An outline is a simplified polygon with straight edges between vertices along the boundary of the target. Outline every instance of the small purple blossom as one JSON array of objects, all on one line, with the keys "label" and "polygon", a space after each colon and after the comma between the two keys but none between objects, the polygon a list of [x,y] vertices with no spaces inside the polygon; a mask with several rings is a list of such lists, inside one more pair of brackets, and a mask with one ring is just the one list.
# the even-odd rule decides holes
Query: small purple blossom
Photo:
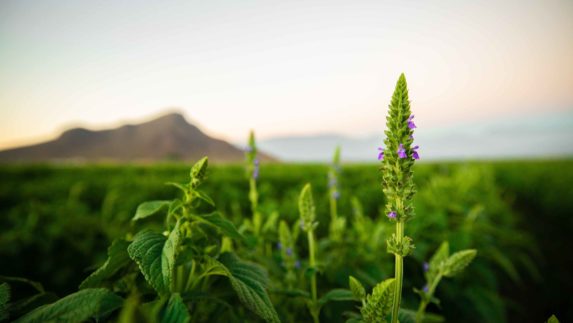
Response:
[{"label": "small purple blossom", "polygon": [[408,119],[408,127],[409,129],[413,129],[417,128],[414,122],[413,121],[414,115],[411,115]]},{"label": "small purple blossom", "polygon": [[332,194],[332,198],[335,198],[333,199],[338,200],[340,197],[340,193],[337,191],[333,191]]},{"label": "small purple blossom", "polygon": [[395,219],[397,215],[395,211],[392,211],[387,214],[388,218]]},{"label": "small purple blossom", "polygon": [[276,246],[278,250],[281,250],[282,248],[282,243],[281,242],[277,242]]},{"label": "small purple blossom", "polygon": [[429,267],[430,267],[428,262],[424,262],[423,264],[423,268],[424,272],[428,272],[429,271]]},{"label": "small purple blossom", "polygon": [[259,173],[259,167],[260,163],[258,159],[254,159],[253,163],[254,165],[253,173],[252,175],[255,180],[258,179]]},{"label": "small purple blossom", "polygon": [[384,149],[382,147],[378,147],[379,154],[378,155],[378,160],[383,160],[384,158]]},{"label": "small purple blossom", "polygon": [[298,269],[301,267],[301,263],[300,260],[296,260],[295,263],[295,268]]},{"label": "small purple blossom", "polygon": [[286,254],[289,256],[291,256],[293,251],[292,248],[288,247],[287,249],[286,247]]},{"label": "small purple blossom", "polygon": [[420,146],[416,146],[412,148],[412,155],[413,159],[418,160],[420,159],[419,155],[417,151],[417,150],[419,147]]},{"label": "small purple blossom", "polygon": [[328,187],[331,188],[336,186],[337,185],[337,181],[336,177],[331,174],[329,174],[329,180]]},{"label": "small purple blossom", "polygon": [[426,293],[430,292],[429,291],[429,288],[427,284],[423,287],[423,291]]},{"label": "small purple blossom", "polygon": [[404,148],[402,143],[401,145],[400,143],[399,148],[397,151],[399,158],[407,158],[406,150]]}]

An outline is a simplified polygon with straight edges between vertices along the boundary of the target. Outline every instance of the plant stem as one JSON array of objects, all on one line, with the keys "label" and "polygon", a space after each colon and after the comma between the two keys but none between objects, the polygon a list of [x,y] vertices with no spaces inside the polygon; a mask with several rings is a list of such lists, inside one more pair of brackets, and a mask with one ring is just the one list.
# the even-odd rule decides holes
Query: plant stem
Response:
[{"label": "plant stem", "polygon": [[337,216],[337,202],[335,198],[333,196],[333,192],[331,191],[329,195],[330,195],[330,214],[331,218],[330,223],[330,230],[331,236],[333,235],[335,231],[335,227]]},{"label": "plant stem", "polygon": [[[395,287],[393,304],[392,315],[392,323],[398,323],[398,315],[400,307],[401,297],[402,292],[403,272],[403,258],[401,255],[395,254]],[[404,235],[404,222],[398,221],[396,224],[396,238],[398,243],[402,242]]]},{"label": "plant stem", "polygon": [[419,308],[416,314],[416,322],[421,323],[423,320],[425,313],[426,306],[427,306],[434,293],[436,288],[442,277],[442,273],[440,271],[434,279],[428,291],[428,297],[426,298],[422,298]]},{"label": "plant stem", "polygon": [[310,229],[307,234],[308,238],[309,250],[309,264],[313,271],[311,278],[311,292],[313,308],[311,310],[311,314],[315,323],[319,323],[319,311],[317,305],[317,294],[316,271],[315,248],[314,234],[312,229]]}]

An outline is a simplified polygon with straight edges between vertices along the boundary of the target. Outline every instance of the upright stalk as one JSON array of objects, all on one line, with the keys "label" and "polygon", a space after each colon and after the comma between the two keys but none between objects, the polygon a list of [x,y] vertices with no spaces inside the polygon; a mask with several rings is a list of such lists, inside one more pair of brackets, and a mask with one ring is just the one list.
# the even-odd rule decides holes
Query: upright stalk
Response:
[{"label": "upright stalk", "polygon": [[425,310],[428,304],[430,299],[432,299],[434,292],[442,277],[442,273],[440,271],[433,281],[431,285],[428,290],[428,294],[427,298],[422,298],[418,310],[416,314],[416,322],[421,323],[423,320],[425,314]]},{"label": "upright stalk", "polygon": [[[398,322],[398,315],[400,307],[402,290],[403,276],[403,256],[399,254],[395,254],[395,287],[393,303],[392,314],[392,323]],[[401,244],[404,236],[404,222],[396,222],[396,241]]]},{"label": "upright stalk", "polygon": [[[317,291],[316,274],[314,270],[310,278],[311,282],[310,282],[312,302],[313,304],[313,309],[311,310],[311,314],[315,323],[319,323],[319,312],[317,309],[318,305],[317,298]],[[309,266],[312,268],[316,268],[315,251],[315,244],[313,230],[309,230],[307,233],[308,240],[309,254]]]}]

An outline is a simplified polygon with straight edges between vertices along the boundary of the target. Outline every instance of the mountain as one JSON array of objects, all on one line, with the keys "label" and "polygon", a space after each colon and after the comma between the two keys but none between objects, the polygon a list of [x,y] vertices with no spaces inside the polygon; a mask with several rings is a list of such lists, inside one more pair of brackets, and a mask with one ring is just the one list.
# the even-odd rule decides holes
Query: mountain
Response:
[{"label": "mountain", "polygon": [[[573,154],[573,110],[564,112],[539,115],[485,120],[437,128],[425,128],[420,123],[415,131],[415,144],[420,146],[419,151],[422,161],[433,160],[458,160],[530,158],[571,158]],[[380,133],[362,137],[353,137],[335,134],[308,136],[270,138],[259,142],[259,147],[284,161],[307,162],[327,162],[331,160],[335,147],[341,145],[342,160],[354,162],[377,162],[378,148],[383,146],[384,135],[381,128]]]},{"label": "mountain", "polygon": [[[38,144],[0,151],[0,161],[7,162],[75,161],[111,161],[118,162],[176,160],[196,160],[207,155],[212,162],[238,162],[244,160],[244,153],[236,147],[225,141],[208,136],[195,126],[187,122],[183,115],[176,113],[172,113],[144,123],[134,125],[128,124],[118,128],[96,131],[83,128],[76,128],[63,132],[58,139]],[[264,160],[273,160],[270,156],[262,153],[260,157]]]}]

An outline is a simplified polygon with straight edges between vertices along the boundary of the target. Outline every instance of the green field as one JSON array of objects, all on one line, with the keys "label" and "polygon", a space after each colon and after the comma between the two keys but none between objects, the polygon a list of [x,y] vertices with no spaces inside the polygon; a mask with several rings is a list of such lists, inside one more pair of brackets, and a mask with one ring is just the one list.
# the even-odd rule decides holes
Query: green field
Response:
[{"label": "green field", "polygon": [[[415,165],[415,181],[418,192],[414,200],[416,216],[408,225],[407,234],[415,240],[415,253],[405,260],[404,307],[414,308],[418,298],[413,289],[424,285],[422,265],[445,239],[453,251],[472,247],[478,250],[478,256],[462,275],[443,282],[435,293],[441,300],[441,306],[430,305],[428,311],[442,314],[450,322],[541,322],[555,312],[564,323],[573,320],[573,279],[571,275],[573,260],[568,249],[573,231],[573,161],[525,161],[458,163],[424,163]],[[24,277],[42,283],[45,289],[60,297],[75,292],[82,281],[105,260],[108,246],[116,238],[132,239],[140,225],[131,221],[139,204],[145,201],[171,199],[178,196],[178,190],[164,183],[188,181],[190,165],[182,164],[126,166],[112,165],[88,166],[41,165],[33,166],[1,166],[0,171],[0,275]],[[338,213],[346,219],[342,237],[336,241],[328,237],[329,211],[327,187],[328,165],[304,165],[273,164],[262,165],[258,186],[260,210],[265,220],[274,213],[295,227],[299,217],[297,200],[304,183],[312,183],[318,219],[318,259],[323,269],[318,275],[319,295],[333,288],[348,288],[348,275],[356,276],[368,289],[393,274],[393,257],[386,252],[386,237],[393,229],[383,213],[384,202],[377,165],[345,165],[341,171]],[[218,210],[248,238],[249,234],[245,219],[251,219],[249,184],[243,165],[217,165],[210,167],[203,190],[213,198]],[[302,303],[279,292],[285,272],[277,245],[278,237],[276,225],[265,231],[265,257],[261,257],[248,243],[234,245],[235,250],[244,258],[260,264],[268,271],[270,297],[282,321],[303,322],[311,320]],[[326,304],[321,313],[321,322],[344,322],[343,312],[353,310],[358,303],[345,301]],[[295,243],[301,266],[296,272],[299,289],[306,289],[304,282],[307,254],[306,239],[300,236]],[[11,284],[13,298],[29,296],[31,292],[25,284]],[[250,312],[240,309],[231,315],[240,321],[257,320]],[[231,306],[241,304],[235,296],[224,295]],[[353,197],[360,202],[362,212],[351,202]],[[210,304],[219,314],[225,310]]]}]

